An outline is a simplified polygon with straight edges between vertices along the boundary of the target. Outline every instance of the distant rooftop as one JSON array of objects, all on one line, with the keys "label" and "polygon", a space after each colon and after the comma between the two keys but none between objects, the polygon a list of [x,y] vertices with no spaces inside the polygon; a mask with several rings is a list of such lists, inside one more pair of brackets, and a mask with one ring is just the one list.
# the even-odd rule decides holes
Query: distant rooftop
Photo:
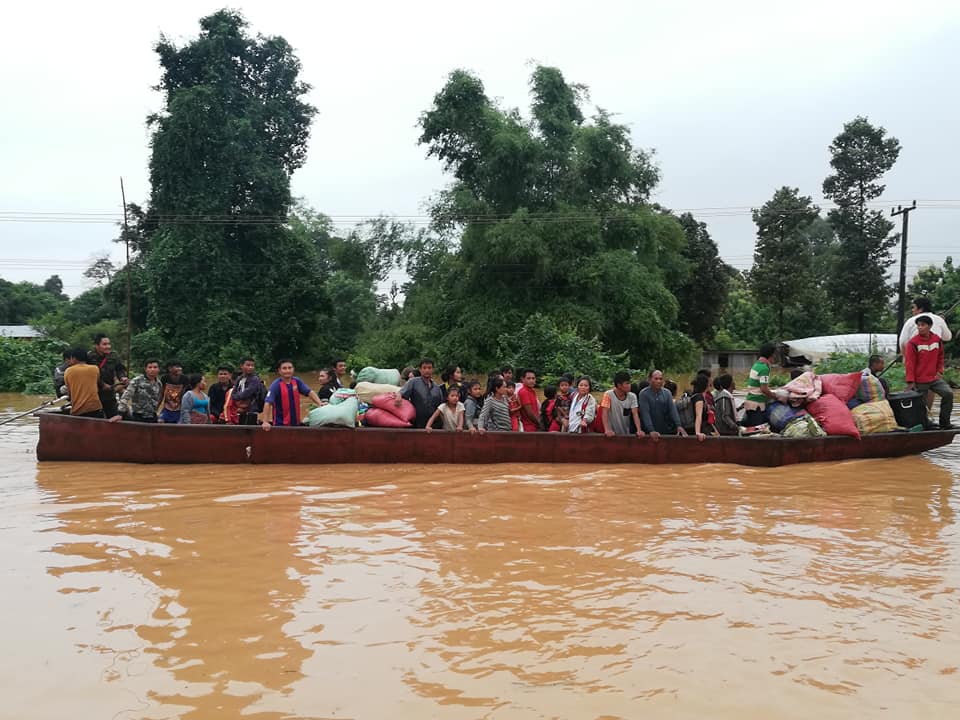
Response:
[{"label": "distant rooftop", "polygon": [[31,339],[43,337],[43,333],[39,330],[29,325],[0,325],[0,337],[4,337],[18,339]]}]

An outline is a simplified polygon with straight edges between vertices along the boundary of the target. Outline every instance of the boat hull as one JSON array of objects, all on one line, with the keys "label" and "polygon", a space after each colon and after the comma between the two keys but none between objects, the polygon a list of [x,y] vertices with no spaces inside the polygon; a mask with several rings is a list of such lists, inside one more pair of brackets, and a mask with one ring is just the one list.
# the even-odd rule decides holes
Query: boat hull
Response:
[{"label": "boat hull", "polygon": [[262,464],[421,463],[479,464],[500,463],[625,463],[648,464],[727,463],[754,466],[776,466],[800,463],[913,455],[952,443],[957,431],[936,431],[866,435],[861,440],[836,436],[814,439],[711,437],[700,443],[691,438],[666,437],[659,439],[552,433],[488,433],[484,435],[404,429],[366,428],[275,428],[267,432],[260,427],[155,425],[74,417],[58,413],[41,413],[37,456],[40,461],[84,461],[88,462]]}]

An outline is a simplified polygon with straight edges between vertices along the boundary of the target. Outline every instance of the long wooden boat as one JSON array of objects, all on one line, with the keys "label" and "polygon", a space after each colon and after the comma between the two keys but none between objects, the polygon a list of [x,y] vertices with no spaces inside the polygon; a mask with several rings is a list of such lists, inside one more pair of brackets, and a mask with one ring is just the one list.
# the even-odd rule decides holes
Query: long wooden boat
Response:
[{"label": "long wooden boat", "polygon": [[812,439],[718,437],[699,442],[691,438],[664,437],[659,440],[556,433],[488,433],[482,435],[406,429],[278,428],[266,431],[258,427],[155,425],[82,418],[52,412],[41,413],[37,456],[40,461],[67,461],[153,463],[254,463],[258,464],[423,463],[479,464],[490,463],[729,463],[757,466],[777,466],[798,463],[912,455],[950,444],[960,430],[875,434],[858,439],[836,436]]}]

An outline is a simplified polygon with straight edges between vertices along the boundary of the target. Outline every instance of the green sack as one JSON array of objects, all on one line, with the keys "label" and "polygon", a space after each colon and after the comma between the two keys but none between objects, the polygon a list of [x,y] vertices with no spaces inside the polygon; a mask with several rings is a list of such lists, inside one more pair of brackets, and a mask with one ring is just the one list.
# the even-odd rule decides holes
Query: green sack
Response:
[{"label": "green sack", "polygon": [[312,427],[323,426],[334,426],[355,427],[359,405],[355,398],[349,398],[335,405],[330,404],[311,410],[308,416],[308,425]]},{"label": "green sack", "polygon": [[368,382],[378,384],[384,384],[397,386],[402,384],[400,372],[395,369],[383,369],[372,367],[366,367],[361,370],[356,379],[357,382]]},{"label": "green sack", "polygon": [[356,392],[354,389],[342,388],[335,391],[328,401],[330,405],[337,405],[348,399],[352,399],[356,397]]},{"label": "green sack", "polygon": [[808,414],[796,418],[789,422],[780,435],[789,438],[810,438],[825,437],[827,434],[812,415]]}]

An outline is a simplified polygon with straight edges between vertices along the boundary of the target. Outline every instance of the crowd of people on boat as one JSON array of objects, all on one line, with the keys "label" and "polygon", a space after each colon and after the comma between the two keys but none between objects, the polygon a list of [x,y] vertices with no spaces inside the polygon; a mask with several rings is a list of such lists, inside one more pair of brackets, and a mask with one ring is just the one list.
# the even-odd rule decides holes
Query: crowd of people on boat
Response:
[{"label": "crowd of people on boat", "polygon": [[[586,375],[562,374],[556,382],[542,386],[542,399],[537,391],[538,377],[534,369],[502,366],[482,379],[464,379],[460,366],[447,367],[436,381],[434,360],[427,358],[400,373],[401,382],[390,397],[398,407],[405,402],[413,406],[409,425],[429,431],[439,429],[483,434],[487,431],[588,433],[658,439],[662,435],[692,436],[703,441],[708,435],[735,435],[770,426],[772,405],[789,403],[815,387],[813,373],[795,370],[791,379],[796,390],[773,390],[769,381],[776,344],[764,343],[748,376],[742,406],[734,397],[735,383],[730,373],[713,377],[710,369],[700,370],[680,398],[677,385],[655,369],[638,383],[624,370],[613,375],[611,388],[596,398],[594,381]],[[219,366],[216,383],[208,387],[203,373],[185,373],[181,361],[150,358],[143,363],[143,372],[132,379],[112,349],[110,338],[98,333],[92,350],[77,347],[64,353],[64,362],[53,371],[58,396],[67,396],[71,415],[142,423],[259,425],[265,430],[304,424],[301,397],[322,408],[353,382],[343,358],[319,371],[316,391],[295,374],[294,362],[286,358],[276,364],[277,377],[269,386],[260,379],[253,357],[242,357],[238,368]],[[950,428],[953,392],[943,379],[943,341],[952,337],[944,319],[930,312],[927,299],[918,297],[901,336],[908,388],[941,396],[940,427]],[[862,375],[874,378],[879,393],[890,393],[883,377],[884,358],[874,355]]]}]

